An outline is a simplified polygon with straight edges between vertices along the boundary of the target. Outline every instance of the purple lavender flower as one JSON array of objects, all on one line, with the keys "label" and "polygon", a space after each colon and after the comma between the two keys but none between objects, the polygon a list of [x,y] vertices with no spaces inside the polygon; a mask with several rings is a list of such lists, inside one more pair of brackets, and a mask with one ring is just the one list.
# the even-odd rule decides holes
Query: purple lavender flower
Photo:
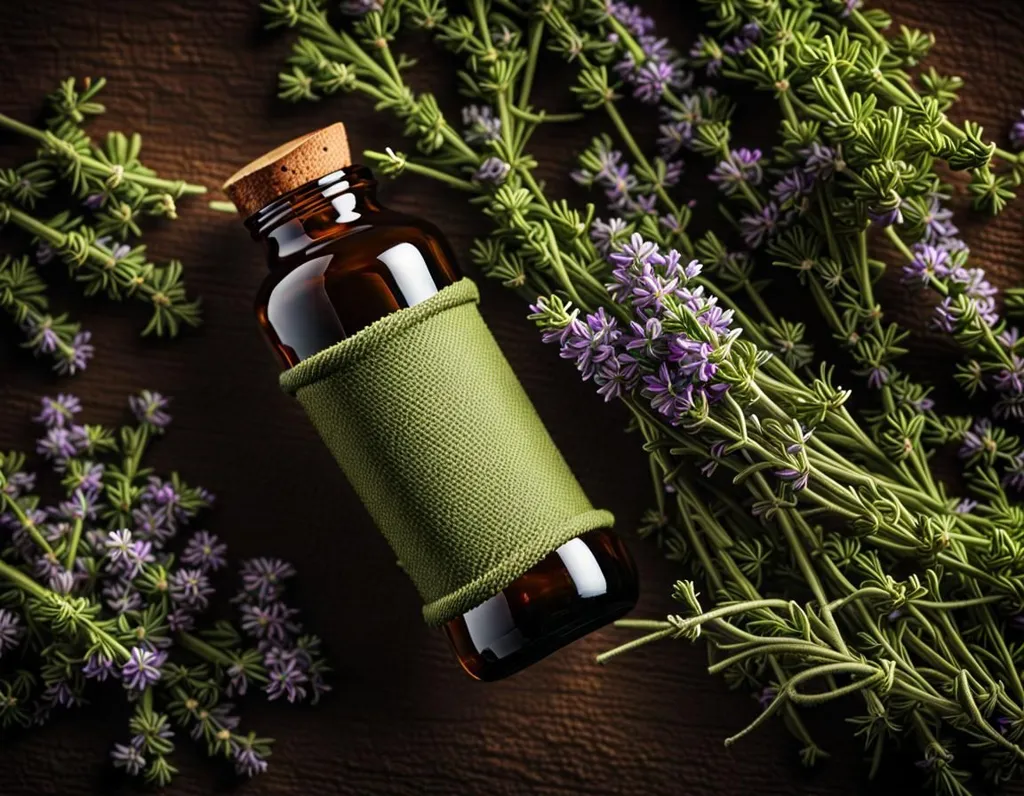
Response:
[{"label": "purple lavender flower", "polygon": [[264,690],[271,701],[285,696],[289,702],[293,703],[306,697],[306,690],[303,686],[309,679],[306,674],[299,666],[296,660],[292,658],[282,662],[277,666],[269,668],[267,674],[269,681]]},{"label": "purple lavender flower", "polygon": [[638,380],[638,367],[635,359],[628,354],[622,353],[602,363],[595,375],[595,382],[598,386],[598,394],[603,396],[606,401],[610,401],[632,391]]},{"label": "purple lavender flower", "polygon": [[62,679],[49,682],[41,697],[42,701],[52,706],[58,706],[66,708],[71,708],[76,706],[82,704],[82,700],[74,692],[66,680]]},{"label": "purple lavender flower", "polygon": [[147,762],[141,751],[141,745],[137,744],[134,741],[130,744],[115,744],[111,754],[115,768],[122,768],[131,776],[138,776],[146,766]]},{"label": "purple lavender flower", "polygon": [[275,558],[260,557],[247,560],[242,563],[239,571],[242,578],[243,588],[245,592],[263,602],[271,602],[278,599],[281,593],[283,581],[295,575],[295,570],[288,562]]},{"label": "purple lavender flower", "polygon": [[241,625],[243,630],[252,637],[258,639],[265,639],[273,643],[282,644],[286,641],[289,633],[299,632],[300,626],[290,618],[298,612],[277,601],[262,606],[245,604],[240,607],[242,616]]},{"label": "purple lavender flower", "polygon": [[739,148],[731,151],[727,157],[718,163],[708,179],[716,184],[721,192],[728,196],[733,195],[742,184],[759,185],[763,179],[763,169],[761,165],[762,154],[759,149],[750,150],[746,148]]},{"label": "purple lavender flower", "polygon": [[597,183],[610,183],[618,172],[622,158],[622,153],[617,150],[610,149],[608,145],[603,139],[599,139],[595,144],[592,156],[597,168],[594,172],[587,169],[582,169],[571,171],[569,176],[578,184],[589,187]]},{"label": "purple lavender flower", "polygon": [[682,79],[678,68],[668,61],[649,60],[632,73],[632,82],[634,86],[633,95],[638,101],[649,104],[656,104],[661,98],[667,87],[679,85]]},{"label": "purple lavender flower", "polygon": [[951,272],[949,261],[949,252],[943,248],[927,244],[919,243],[913,247],[913,258],[903,266],[903,281],[910,283],[915,282],[925,285],[929,283],[932,278],[946,278]]},{"label": "purple lavender flower", "polygon": [[758,212],[742,215],[739,220],[742,237],[747,246],[752,249],[759,248],[765,240],[773,235],[778,227],[779,219],[778,206],[773,202],[769,202]]},{"label": "purple lavender flower", "polygon": [[76,579],[73,573],[67,570],[62,569],[51,574],[47,583],[49,589],[59,594],[68,595],[73,591],[76,585]]},{"label": "purple lavender flower", "polygon": [[678,184],[683,174],[684,166],[682,159],[672,160],[666,162],[665,172],[661,180],[662,185],[668,187],[672,187]]},{"label": "purple lavender flower", "polygon": [[357,17],[361,17],[371,12],[382,10],[382,4],[381,0],[341,0],[339,7],[341,13],[347,16]]},{"label": "purple lavender flower", "polygon": [[1016,327],[1008,327],[999,334],[997,338],[1001,345],[1009,351],[1013,351],[1017,346],[1020,339],[1020,330]]},{"label": "purple lavender flower", "polygon": [[873,206],[868,208],[868,217],[874,225],[883,228],[903,223],[903,217],[900,205],[897,204],[891,207],[884,205]]},{"label": "purple lavender flower", "polygon": [[226,689],[226,693],[228,697],[243,696],[247,693],[249,682],[248,677],[243,666],[239,662],[234,662],[227,668],[228,682]]},{"label": "purple lavender flower", "polygon": [[203,569],[197,568],[182,568],[171,575],[169,579],[169,589],[172,600],[188,609],[200,611],[205,610],[209,603],[209,598],[215,591]]},{"label": "purple lavender flower", "polygon": [[109,678],[118,678],[119,672],[113,660],[99,652],[95,652],[87,658],[85,663],[81,668],[82,675],[88,679],[94,679],[98,681],[105,681]]},{"label": "purple lavender flower", "polygon": [[961,286],[965,295],[978,302],[997,296],[998,290],[985,278],[985,272],[979,268],[960,268],[953,271],[950,276],[955,283]]},{"label": "purple lavender flower", "polygon": [[873,389],[881,389],[881,387],[889,382],[891,375],[889,367],[883,364],[876,364],[867,369],[868,386]]},{"label": "purple lavender flower", "polygon": [[699,469],[702,474],[706,477],[711,477],[717,469],[726,452],[728,446],[725,441],[717,441],[710,446],[709,451],[709,459],[703,463]]},{"label": "purple lavender flower", "polygon": [[240,775],[251,777],[266,771],[267,767],[267,761],[261,757],[257,751],[250,746],[237,745],[234,754],[236,772]]},{"label": "purple lavender flower", "polygon": [[841,169],[842,161],[836,150],[816,142],[812,142],[810,146],[801,152],[805,159],[804,170],[808,175],[816,179],[828,179],[836,171]]},{"label": "purple lavender flower", "polygon": [[81,469],[78,473],[75,488],[84,493],[97,493],[102,488],[105,469],[103,464],[91,462],[84,462]]},{"label": "purple lavender flower", "polygon": [[173,536],[175,521],[184,521],[191,515],[181,504],[182,497],[172,481],[163,481],[156,477],[151,476],[148,481],[140,496],[141,500],[152,504],[165,515],[164,524]]},{"label": "purple lavender flower", "polygon": [[96,349],[90,344],[91,332],[83,331],[76,334],[73,339],[69,350],[62,353],[62,357],[57,360],[53,370],[62,375],[72,375],[86,368],[89,360],[93,357]]},{"label": "purple lavender flower", "polygon": [[95,519],[98,508],[97,504],[98,496],[96,490],[89,490],[75,489],[70,498],[60,502],[56,507],[51,507],[48,511],[49,516],[64,520]]},{"label": "purple lavender flower", "polygon": [[39,414],[32,419],[48,428],[71,426],[74,415],[81,411],[81,404],[79,399],[73,395],[65,394],[59,394],[56,398],[45,397],[41,398],[41,410]]},{"label": "purple lavender flower", "polygon": [[712,346],[706,342],[688,339],[683,335],[676,335],[669,343],[669,360],[678,364],[679,370],[683,375],[688,376],[697,381],[706,382],[711,380],[717,371],[717,366],[709,360],[713,350]]},{"label": "purple lavender flower", "polygon": [[775,476],[784,481],[790,484],[794,491],[799,491],[807,487],[809,480],[809,471],[803,471],[792,468],[783,468],[775,471]]},{"label": "purple lavender flower", "polygon": [[58,425],[48,429],[45,436],[37,440],[36,451],[50,461],[61,462],[76,455],[77,451],[69,429]]},{"label": "purple lavender flower", "polygon": [[17,498],[26,492],[30,492],[34,489],[36,478],[34,473],[20,471],[7,474],[6,481],[0,489],[0,493],[4,494],[13,499]]},{"label": "purple lavender flower", "polygon": [[469,105],[462,108],[462,121],[465,129],[463,136],[466,141],[471,144],[480,144],[498,140],[501,136],[501,119],[495,115],[491,107],[484,105]]},{"label": "purple lavender flower", "polygon": [[758,702],[762,709],[767,709],[775,699],[777,695],[777,689],[770,687],[765,687],[755,695]]},{"label": "purple lavender flower", "polygon": [[659,126],[659,136],[657,140],[658,155],[664,159],[675,157],[683,147],[688,145],[692,142],[693,132],[692,125],[682,121],[673,121]]},{"label": "purple lavender flower", "polygon": [[704,67],[705,73],[708,77],[716,77],[722,69],[724,52],[713,39],[700,35],[689,51],[689,57],[694,64]]},{"label": "purple lavender flower", "polygon": [[623,163],[614,167],[601,181],[605,188],[605,193],[609,208],[617,212],[631,211],[633,207],[632,193],[636,190],[638,183],[637,179],[631,172],[628,164]]},{"label": "purple lavender flower", "polygon": [[734,314],[733,310],[724,310],[719,306],[709,303],[715,299],[709,299],[707,307],[699,317],[699,321],[705,326],[719,335],[725,335],[731,327]]},{"label": "purple lavender flower", "polygon": [[1010,391],[1018,393],[1024,392],[1024,359],[1016,354],[1010,354],[1011,363],[1008,367],[1004,367],[994,378],[994,384],[999,391]]},{"label": "purple lavender flower", "polygon": [[99,210],[103,205],[107,196],[102,193],[91,193],[82,202],[83,207],[91,211]]},{"label": "purple lavender flower", "polygon": [[633,233],[628,243],[624,244],[618,252],[611,253],[608,258],[610,263],[618,269],[628,269],[632,267],[640,268],[658,257],[658,245],[651,241],[647,241],[638,233]]},{"label": "purple lavender flower", "polygon": [[969,460],[981,455],[994,455],[998,450],[998,444],[993,432],[992,423],[984,417],[975,422],[971,429],[964,435],[958,455],[962,459]]},{"label": "purple lavender flower", "polygon": [[190,611],[185,608],[177,608],[167,613],[167,621],[169,629],[173,632],[187,632],[192,630],[195,626],[195,617]]},{"label": "purple lavender flower", "polygon": [[1024,451],[1014,456],[1012,464],[1007,467],[1006,472],[1002,481],[1003,485],[1008,487],[1018,492],[1024,492]]},{"label": "purple lavender flower", "polygon": [[781,207],[794,207],[813,189],[813,180],[802,169],[792,169],[780,178],[770,190],[771,195]]},{"label": "purple lavender flower", "polygon": [[933,245],[938,245],[943,241],[955,237],[959,232],[958,228],[952,223],[953,211],[942,205],[942,196],[933,193],[928,200],[928,209],[922,217],[922,222],[924,226],[924,242]]},{"label": "purple lavender flower", "polygon": [[606,12],[618,21],[636,37],[644,36],[652,32],[655,27],[655,22],[651,17],[644,15],[640,7],[629,3],[616,0],[606,0],[605,5]]},{"label": "purple lavender flower", "polygon": [[44,243],[40,243],[35,250],[35,258],[38,264],[45,265],[52,261],[56,255],[54,249],[48,244]]},{"label": "purple lavender flower", "polygon": [[1009,136],[1012,144],[1017,150],[1024,149],[1024,110],[1021,110],[1019,119],[1011,126]]},{"label": "purple lavender flower", "polygon": [[143,502],[136,508],[131,511],[136,535],[141,538],[154,541],[161,544],[174,536],[176,529],[172,526],[173,518],[169,518],[166,512],[147,502]]},{"label": "purple lavender flower", "polygon": [[0,608],[0,657],[11,650],[18,646],[23,635],[24,629],[21,625],[21,621],[17,614],[10,610],[5,608]]},{"label": "purple lavender flower", "polygon": [[162,673],[160,668],[166,660],[167,656],[165,652],[137,646],[131,649],[129,659],[122,667],[122,678],[127,689],[141,691],[160,680]]},{"label": "purple lavender flower", "polygon": [[129,407],[139,422],[156,429],[164,429],[171,423],[171,416],[166,411],[170,401],[158,392],[143,390],[139,395],[129,397]]},{"label": "purple lavender flower", "polygon": [[153,562],[155,559],[152,553],[152,543],[145,540],[133,540],[131,531],[127,529],[109,532],[104,544],[107,554],[108,570],[119,574],[128,580],[134,579],[141,571],[144,564]]},{"label": "purple lavender flower", "polygon": [[633,305],[635,309],[645,309],[650,308],[659,313],[662,309],[664,300],[668,297],[674,295],[679,283],[679,278],[669,278],[656,273],[650,265],[645,265],[639,278],[634,281],[632,291]]},{"label": "purple lavender flower", "polygon": [[607,223],[599,219],[595,220],[591,226],[590,235],[593,242],[600,253],[606,255],[612,247],[614,242],[624,234],[627,228],[626,222],[620,218],[612,218]]},{"label": "purple lavender flower", "polygon": [[656,317],[650,317],[642,324],[635,321],[631,322],[631,336],[625,346],[627,350],[640,352],[651,358],[659,358],[667,353],[667,344],[663,334],[663,327],[660,319]]},{"label": "purple lavender flower", "polygon": [[739,34],[730,41],[724,44],[722,48],[723,52],[729,55],[736,56],[742,54],[759,41],[761,36],[761,30],[757,22],[749,22],[742,27]]},{"label": "purple lavender flower", "polygon": [[142,609],[142,595],[129,583],[118,581],[113,581],[105,585],[102,590],[104,597],[109,608],[118,614]]},{"label": "purple lavender flower", "polygon": [[691,384],[674,378],[670,372],[667,363],[661,363],[656,375],[647,375],[643,376],[644,387],[642,391],[643,395],[650,399],[652,408],[661,414],[669,418],[677,418],[692,408],[692,400],[693,388]]},{"label": "purple lavender flower", "polygon": [[932,318],[932,325],[936,328],[946,333],[954,333],[958,322],[958,317],[951,297],[945,297],[941,303],[935,307]]},{"label": "purple lavender flower", "polygon": [[484,160],[473,175],[473,179],[478,182],[496,185],[501,185],[505,180],[511,168],[510,164],[495,156],[491,156]]},{"label": "purple lavender flower", "polygon": [[970,514],[977,507],[978,502],[969,498],[963,498],[958,503],[954,509],[954,512],[960,514]]},{"label": "purple lavender flower", "polygon": [[215,571],[224,567],[227,563],[226,559],[227,545],[219,541],[218,537],[204,530],[194,532],[186,545],[180,557],[182,563],[197,567],[205,571]]},{"label": "purple lavender flower", "polygon": [[856,10],[861,8],[863,0],[843,0],[843,9],[839,15],[842,18],[847,18]]},{"label": "purple lavender flower", "polygon": [[994,296],[981,299],[971,299],[981,321],[990,327],[997,326],[1000,322],[1001,318],[996,305]]},{"label": "purple lavender flower", "polygon": [[598,366],[616,355],[615,345],[621,334],[617,327],[617,320],[607,314],[602,306],[597,312],[587,316],[585,323],[575,319],[570,325],[571,333],[565,338],[559,355],[565,359],[574,360],[583,380],[592,379]]},{"label": "purple lavender flower", "polygon": [[53,319],[47,316],[39,320],[28,319],[23,323],[23,328],[28,338],[27,344],[36,354],[45,353],[53,353],[61,343],[60,335],[52,328]]}]

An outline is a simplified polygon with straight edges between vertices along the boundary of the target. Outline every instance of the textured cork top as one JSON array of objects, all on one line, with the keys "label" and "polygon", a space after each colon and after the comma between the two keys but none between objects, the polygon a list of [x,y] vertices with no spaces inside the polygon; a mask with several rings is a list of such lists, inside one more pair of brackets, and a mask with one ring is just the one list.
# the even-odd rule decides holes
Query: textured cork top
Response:
[{"label": "textured cork top", "polygon": [[345,124],[336,123],[287,142],[241,168],[224,183],[223,188],[244,218],[248,218],[280,196],[311,181],[352,165]]}]

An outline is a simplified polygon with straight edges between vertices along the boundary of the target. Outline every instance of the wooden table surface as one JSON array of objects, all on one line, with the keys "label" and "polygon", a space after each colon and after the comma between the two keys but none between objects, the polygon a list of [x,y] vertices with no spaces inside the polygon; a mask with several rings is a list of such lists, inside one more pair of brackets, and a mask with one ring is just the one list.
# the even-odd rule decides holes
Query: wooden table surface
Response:
[{"label": "wooden table surface", "polygon": [[[204,299],[205,325],[175,342],[144,341],[136,335],[144,320],[136,308],[82,301],[64,289],[57,298],[93,331],[99,354],[87,371],[72,380],[57,380],[17,347],[12,327],[0,324],[0,449],[32,447],[30,416],[41,394],[70,389],[83,399],[88,420],[113,423],[123,416],[125,395],[149,387],[174,396],[175,425],[150,457],[153,464],[213,489],[220,501],[207,526],[229,542],[234,556],[275,555],[293,560],[300,573],[297,599],[308,627],[322,636],[335,669],[333,694],[318,708],[252,703],[242,707],[246,726],[278,738],[268,774],[239,787],[245,794],[601,793],[741,795],[883,793],[916,786],[904,760],[871,786],[863,780],[860,750],[838,717],[823,710],[810,722],[833,757],[810,773],[799,768],[794,741],[776,724],[728,750],[721,741],[756,715],[751,695],[731,692],[704,672],[705,650],[682,641],[654,646],[600,669],[592,656],[626,637],[613,629],[600,632],[506,682],[480,685],[461,674],[442,636],[422,625],[414,592],[297,406],[276,387],[276,368],[252,319],[252,297],[263,276],[262,257],[236,219],[209,211],[204,200],[181,203],[181,219],[147,236],[155,258],[179,257],[186,263],[188,285]],[[21,120],[37,119],[42,96],[67,75],[107,76],[107,112],[93,130],[134,129],[144,134],[144,160],[161,172],[216,186],[239,165],[286,139],[340,118],[349,124],[355,146],[402,144],[392,120],[353,97],[291,107],[274,99],[277,69],[288,47],[283,39],[262,33],[256,0],[53,0],[5,4],[0,39],[0,110]],[[635,440],[620,432],[625,415],[601,402],[552,351],[541,346],[518,299],[487,283],[482,309],[545,421],[591,495],[618,515],[620,530],[628,536],[649,500],[645,460]],[[957,113],[979,120],[1001,140],[1024,98],[1024,16],[1016,0],[888,0],[897,20],[936,32],[936,67],[965,76],[969,86]],[[25,735],[4,738],[0,750],[0,795],[9,796],[108,794],[132,791],[107,763],[110,744],[127,733],[124,705],[94,704]],[[382,188],[387,203],[439,222],[463,257],[486,224],[464,201],[410,178]],[[975,253],[1002,286],[1019,279],[1024,222],[1019,204],[992,225],[966,225]],[[177,758],[183,772],[168,794],[205,794],[239,788],[222,764],[206,760],[182,737]],[[638,617],[664,614],[671,582],[681,574],[646,544],[630,538],[644,578]],[[665,34],[686,48],[695,34],[696,14],[668,0],[657,5]],[[589,131],[582,125],[567,139],[548,139],[538,152],[554,177]],[[917,363],[939,379],[950,370],[948,352],[922,332]],[[894,315],[924,325],[896,288]],[[0,140],[1,163],[27,150],[7,136]],[[447,80],[447,67],[426,65],[423,84]]]}]

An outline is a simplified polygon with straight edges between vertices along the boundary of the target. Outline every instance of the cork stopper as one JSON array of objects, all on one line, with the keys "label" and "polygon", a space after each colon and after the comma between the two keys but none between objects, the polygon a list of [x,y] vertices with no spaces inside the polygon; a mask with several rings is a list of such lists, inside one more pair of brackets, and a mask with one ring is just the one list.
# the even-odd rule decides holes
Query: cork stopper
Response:
[{"label": "cork stopper", "polygon": [[352,165],[345,124],[336,123],[287,142],[241,168],[224,183],[223,188],[242,216],[248,218],[280,196],[311,181]]}]

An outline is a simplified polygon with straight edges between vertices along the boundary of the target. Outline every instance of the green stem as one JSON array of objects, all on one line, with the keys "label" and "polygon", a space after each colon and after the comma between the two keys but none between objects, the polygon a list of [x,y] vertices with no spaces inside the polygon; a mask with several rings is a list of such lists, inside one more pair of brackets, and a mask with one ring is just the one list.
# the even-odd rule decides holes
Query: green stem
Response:
[{"label": "green stem", "polygon": [[84,523],[83,518],[79,517],[75,519],[67,551],[65,555],[65,568],[71,572],[74,565],[78,547],[82,534]]},{"label": "green stem", "polygon": [[528,39],[528,54],[522,75],[522,79],[516,111],[523,114],[528,105],[532,90],[540,49],[543,39],[544,25],[541,20],[536,18],[531,20]]},{"label": "green stem", "polygon": [[0,493],[6,505],[12,512],[23,528],[40,548],[49,556],[53,556],[54,550],[44,537],[43,537],[35,523],[29,518],[21,507],[14,499],[4,493]]},{"label": "green stem", "polygon": [[[235,662],[228,654],[204,641],[200,638],[188,632],[181,631],[175,635],[181,646],[208,661],[224,667],[232,666]],[[267,683],[268,679],[260,673],[246,671],[247,676],[251,679],[261,683]]]},{"label": "green stem", "polygon": [[[174,181],[126,170],[119,170],[116,166],[105,163],[88,155],[76,154],[75,158],[92,174],[110,177],[115,175],[124,180],[171,194],[175,196],[204,194],[208,191],[205,186],[178,181]],[[0,126],[40,142],[46,151],[61,154],[64,150],[54,146],[54,141],[61,141],[51,133],[39,130],[0,113]]]}]

